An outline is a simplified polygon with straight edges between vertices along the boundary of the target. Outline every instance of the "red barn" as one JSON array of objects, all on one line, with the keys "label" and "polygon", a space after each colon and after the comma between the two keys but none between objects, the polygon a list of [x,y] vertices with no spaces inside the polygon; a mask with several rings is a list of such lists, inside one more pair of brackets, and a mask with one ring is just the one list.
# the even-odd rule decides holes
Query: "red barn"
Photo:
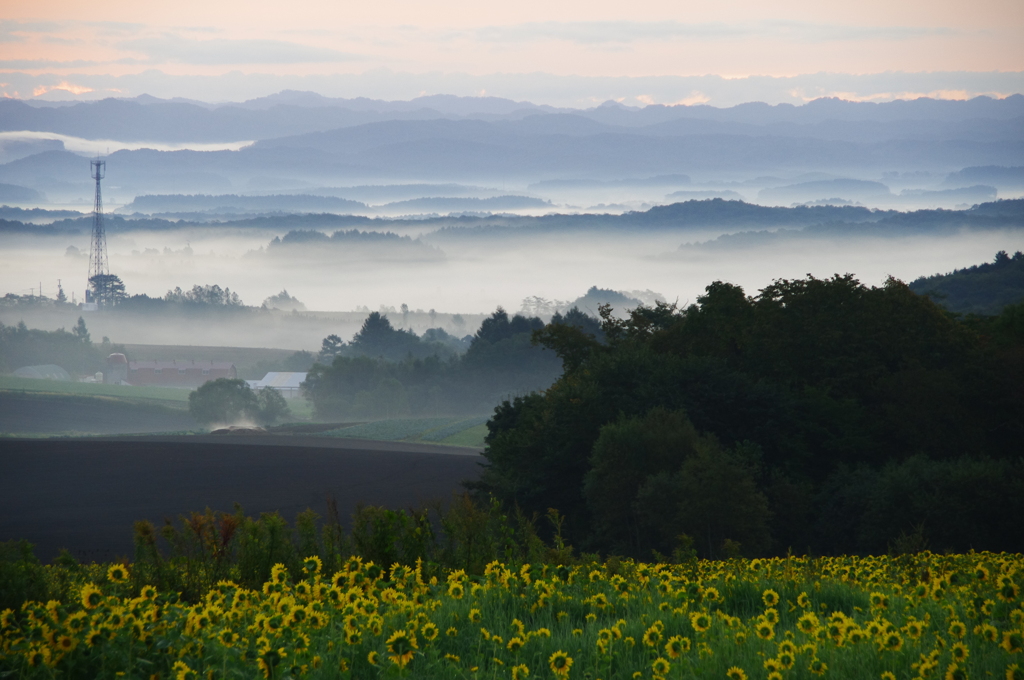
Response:
[{"label": "red barn", "polygon": [[143,385],[187,388],[194,389],[209,381],[221,378],[237,379],[237,371],[233,363],[227,362],[197,361],[173,361],[130,361],[128,365],[128,375],[127,382],[132,385]]}]

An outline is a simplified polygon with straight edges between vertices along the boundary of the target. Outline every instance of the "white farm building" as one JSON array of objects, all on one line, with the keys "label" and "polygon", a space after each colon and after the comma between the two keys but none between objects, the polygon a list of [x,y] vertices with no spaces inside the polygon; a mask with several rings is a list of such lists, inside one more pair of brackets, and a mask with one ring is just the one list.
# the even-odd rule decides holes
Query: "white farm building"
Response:
[{"label": "white farm building", "polygon": [[286,398],[293,398],[301,396],[300,385],[306,380],[307,372],[268,372],[261,380],[253,381],[247,381],[252,389],[259,390],[267,388],[271,388],[277,390]]}]

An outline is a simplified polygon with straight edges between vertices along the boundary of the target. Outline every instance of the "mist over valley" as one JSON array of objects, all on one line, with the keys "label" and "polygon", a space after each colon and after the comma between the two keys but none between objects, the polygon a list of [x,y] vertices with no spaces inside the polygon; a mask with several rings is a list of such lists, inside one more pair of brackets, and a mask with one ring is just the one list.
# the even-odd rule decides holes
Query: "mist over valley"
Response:
[{"label": "mist over valley", "polygon": [[0,13],[0,678],[501,678],[919,678],[1024,680],[1024,456],[1024,7],[1019,0],[725,3],[440,2],[130,3],[102,0],[87,5],[10,0]]},{"label": "mist over valley", "polygon": [[[472,97],[403,102],[335,101],[291,94],[234,105],[115,99],[50,108],[0,100],[0,367],[0,431],[17,436],[111,436],[159,432],[196,444],[196,431],[262,438],[266,446],[349,448],[368,442],[477,455],[503,411],[554,398],[583,362],[616,356],[626,337],[649,328],[689,328],[724,299],[769,315],[780,289],[796,298],[818,289],[861,301],[888,298],[956,324],[1007,334],[1024,291],[1024,97],[897,101],[876,105],[822,98],[801,106],[752,104],[721,108],[699,105],[628,107],[615,103],[572,110]],[[94,224],[92,163],[103,163],[101,216],[111,279],[86,291]],[[901,326],[859,306],[867,325]],[[832,314],[831,303],[812,305],[815,314]]]}]

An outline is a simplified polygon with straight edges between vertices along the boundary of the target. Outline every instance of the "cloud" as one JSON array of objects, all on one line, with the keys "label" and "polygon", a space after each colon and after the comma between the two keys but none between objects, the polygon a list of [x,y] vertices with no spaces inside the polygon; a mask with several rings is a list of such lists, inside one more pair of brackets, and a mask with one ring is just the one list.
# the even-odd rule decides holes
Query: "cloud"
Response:
[{"label": "cloud", "polygon": [[476,38],[485,42],[532,42],[544,40],[559,40],[584,44],[623,43],[687,39],[694,40],[713,40],[754,37],[809,43],[868,40],[904,40],[932,36],[954,35],[957,31],[951,28],[850,26],[796,22],[769,21],[752,23],[727,23],[719,22],[692,24],[670,21],[648,22],[535,22],[504,26],[491,26],[478,29],[474,34]]},{"label": "cloud", "polygon": [[135,58],[127,57],[119,59],[106,61],[84,60],[73,60],[63,61],[47,59],[28,59],[0,60],[0,70],[8,70],[25,69],[29,70],[50,69],[72,69],[114,64],[130,65],[145,64],[153,64],[148,60],[140,60]]},{"label": "cloud", "polygon": [[331,63],[358,60],[362,56],[330,49],[303,45],[285,41],[254,39],[237,40],[225,39],[194,40],[171,35],[122,41],[117,47],[147,55],[151,63],[169,62],[204,65],[253,64]]},{"label": "cloud", "polygon": [[[121,22],[103,22],[67,21],[61,22],[45,21],[28,22],[7,20],[0,20],[0,42],[27,42],[31,37],[48,44],[85,44],[89,40],[75,33],[81,33],[82,28],[99,36],[110,37],[115,36],[119,37],[135,34],[144,29],[144,25]],[[69,32],[76,35],[69,37],[63,36]]]},{"label": "cloud", "polygon": [[824,97],[835,98],[855,102],[888,102],[898,100],[913,100],[923,98],[942,100],[954,100],[963,101],[982,96],[1000,99],[1016,94],[1012,92],[969,90],[965,89],[941,89],[929,91],[887,91],[862,93],[850,91],[819,91],[813,94],[809,94],[801,88],[795,88],[787,92],[795,99],[807,102]]},{"label": "cloud", "polygon": [[487,95],[560,107],[588,108],[609,99],[622,99],[630,105],[642,104],[639,95],[659,104],[707,104],[720,108],[754,101],[799,104],[811,99],[839,95],[850,100],[884,101],[891,99],[912,99],[925,94],[936,98],[985,95],[1001,97],[1024,92],[1024,71],[997,71],[983,72],[933,71],[912,73],[893,71],[870,74],[823,72],[782,77],[760,76],[725,78],[715,75],[689,76],[568,76],[537,72],[521,74],[412,73],[373,69],[359,73],[302,75],[232,72],[216,75],[173,74],[154,69],[120,75],[83,74],[55,69],[47,71],[11,71],[0,75],[9,84],[3,91],[29,94],[40,85],[50,86],[65,81],[92,88],[93,92],[77,96],[57,90],[40,98],[88,100],[106,98],[114,88],[131,97],[144,93],[163,98],[183,97],[211,102],[243,101],[288,89],[314,91],[328,97],[366,97],[371,99],[406,100],[422,95],[440,93],[473,97],[486,90]]},{"label": "cloud", "polygon": [[76,95],[86,94],[94,91],[93,88],[72,84],[67,81],[62,81],[56,85],[50,86],[39,86],[33,89],[33,96],[38,97],[49,92],[57,90],[67,92]]},{"label": "cloud", "polygon": [[61,25],[55,22],[26,22],[10,20],[0,20],[0,42],[23,42],[26,38],[25,34],[42,33],[51,33],[60,29]]},{"label": "cloud", "polygon": [[146,25],[137,23],[106,21],[100,21],[96,22],[74,22],[68,26],[86,26],[96,30],[98,35],[105,36],[119,36],[135,34],[146,29]]},{"label": "cloud", "polygon": [[711,97],[700,91],[694,90],[688,96],[668,104],[670,106],[680,105],[689,106],[705,104],[711,101]]}]

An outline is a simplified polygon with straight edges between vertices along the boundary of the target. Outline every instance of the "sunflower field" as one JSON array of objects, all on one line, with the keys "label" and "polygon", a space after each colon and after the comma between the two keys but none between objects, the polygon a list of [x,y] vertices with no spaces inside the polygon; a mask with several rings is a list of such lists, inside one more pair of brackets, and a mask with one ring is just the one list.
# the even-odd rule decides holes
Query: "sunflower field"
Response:
[{"label": "sunflower field", "polygon": [[324,573],[319,557],[306,558],[299,574],[277,564],[260,590],[249,590],[229,581],[219,582],[193,605],[152,586],[132,586],[131,565],[110,564],[100,583],[82,583],[74,601],[25,602],[19,609],[0,612],[0,678],[384,678],[650,678],[778,679],[783,678],[1024,678],[1024,611],[1019,584],[1024,555],[1000,553],[942,555],[924,553],[894,557],[785,558],[688,562],[677,566],[613,560],[571,566],[526,564],[513,568],[494,561],[476,577],[457,570],[426,578],[421,564],[382,567],[353,556],[336,574]]}]

